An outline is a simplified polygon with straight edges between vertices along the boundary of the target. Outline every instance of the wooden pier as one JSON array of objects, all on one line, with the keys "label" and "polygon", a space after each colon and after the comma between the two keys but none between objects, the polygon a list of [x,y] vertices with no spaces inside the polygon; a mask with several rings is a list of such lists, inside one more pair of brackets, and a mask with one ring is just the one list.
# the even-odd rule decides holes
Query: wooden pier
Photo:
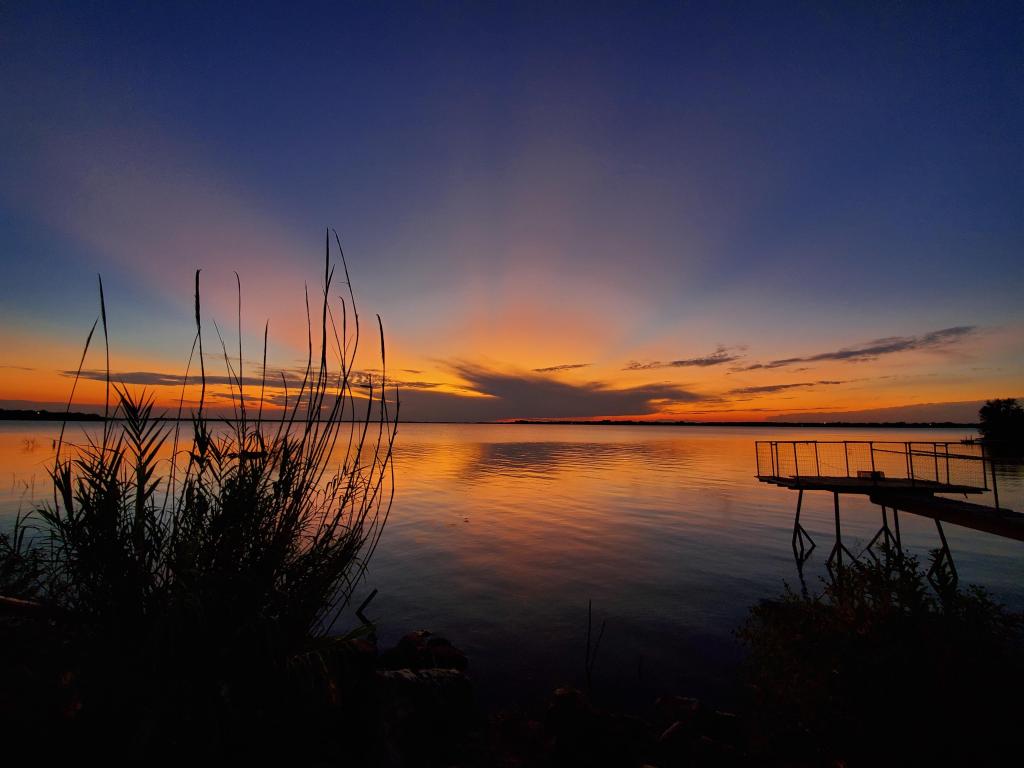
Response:
[{"label": "wooden pier", "polygon": [[[882,526],[864,550],[868,551],[880,542],[902,549],[898,516],[900,511],[934,519],[941,542],[939,560],[945,560],[955,576],[955,570],[942,525],[948,523],[1024,542],[1024,515],[1000,506],[995,471],[982,446],[943,442],[821,441],[757,441],[756,445],[758,481],[798,491],[793,538],[794,554],[801,565],[816,544],[799,522],[804,491],[823,491],[833,493],[836,540],[828,559],[829,567],[835,562],[842,565],[844,555],[855,560],[856,556],[842,543],[839,498],[841,494],[864,494],[882,510]],[[991,493],[994,506],[948,498],[939,494],[974,495]],[[889,526],[889,510],[893,513],[893,528]]]}]

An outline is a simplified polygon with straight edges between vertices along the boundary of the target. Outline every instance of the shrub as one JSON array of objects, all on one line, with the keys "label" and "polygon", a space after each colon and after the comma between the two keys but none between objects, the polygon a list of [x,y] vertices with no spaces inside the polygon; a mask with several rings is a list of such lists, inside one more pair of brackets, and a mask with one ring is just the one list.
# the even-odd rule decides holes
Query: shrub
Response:
[{"label": "shrub", "polygon": [[738,635],[749,651],[747,672],[755,694],[754,709],[763,750],[786,759],[821,761],[839,758],[854,764],[919,764],[930,759],[978,761],[997,754],[1012,736],[1017,708],[1012,702],[1024,677],[1022,666],[1021,617],[1002,608],[978,587],[961,590],[949,584],[938,594],[930,589],[916,558],[890,551],[885,558],[853,567],[827,583],[822,595],[797,594],[787,588],[781,598],[756,605]]}]

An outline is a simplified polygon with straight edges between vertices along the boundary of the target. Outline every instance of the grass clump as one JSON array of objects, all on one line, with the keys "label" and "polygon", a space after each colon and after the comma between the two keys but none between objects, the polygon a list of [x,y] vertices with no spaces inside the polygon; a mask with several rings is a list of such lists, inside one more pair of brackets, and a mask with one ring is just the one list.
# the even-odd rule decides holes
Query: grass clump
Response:
[{"label": "grass clump", "polygon": [[[381,375],[372,378],[353,370],[360,339],[359,318],[345,268],[348,297],[335,308],[329,298],[334,274],[327,249],[317,350],[310,322],[308,357],[301,385],[290,391],[285,379],[283,407],[272,421],[267,408],[266,331],[258,397],[249,392],[257,384],[244,376],[241,344],[234,360],[221,340],[235,416],[228,420],[208,417],[198,271],[196,275],[196,334],[190,363],[198,357],[200,398],[189,422],[165,421],[155,412],[152,395],[132,392],[110,380],[108,361],[108,416],[101,434],[74,448],[60,440],[52,473],[54,500],[38,511],[36,539],[27,544],[24,527],[1,540],[3,587],[37,602],[40,615],[5,625],[22,643],[31,684],[51,692],[45,705],[20,709],[28,728],[79,749],[144,749],[147,757],[169,758],[200,750],[205,757],[299,755],[313,742],[290,729],[315,727],[317,717],[338,704],[343,687],[345,642],[327,635],[362,574],[382,533],[393,493],[392,458],[398,407],[385,396],[381,329]],[[101,327],[108,338],[101,286]]]},{"label": "grass clump", "polygon": [[1022,617],[1003,608],[976,586],[960,590],[951,579],[933,591],[917,558],[891,550],[883,557],[842,571],[827,582],[821,595],[798,594],[787,588],[781,598],[756,604],[738,635],[749,652],[747,673],[754,695],[754,719],[761,750],[779,759],[815,764],[840,759],[851,765],[923,764],[931,761],[976,763],[996,756],[1013,741],[1019,708],[1014,702],[1024,678]]}]

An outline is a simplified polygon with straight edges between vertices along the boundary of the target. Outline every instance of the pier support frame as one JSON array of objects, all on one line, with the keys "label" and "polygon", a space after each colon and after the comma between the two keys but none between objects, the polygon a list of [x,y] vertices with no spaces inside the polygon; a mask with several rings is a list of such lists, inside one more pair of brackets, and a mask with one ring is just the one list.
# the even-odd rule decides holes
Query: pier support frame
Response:
[{"label": "pier support frame", "polygon": [[857,557],[842,543],[839,502],[839,492],[833,492],[834,502],[835,526],[836,540],[832,550],[826,563],[827,567],[832,568],[834,561],[839,569],[843,568],[843,554],[845,553],[850,559],[852,564],[857,562]]},{"label": "pier support frame", "polygon": [[[894,549],[898,552],[900,548],[898,535],[894,535],[889,527],[887,505],[880,505],[882,513],[882,526],[862,551],[862,554],[866,552],[877,559],[873,549],[876,544],[881,543],[882,547],[891,551]],[[894,520],[898,531],[898,519],[896,510],[893,508]]]},{"label": "pier support frame", "polygon": [[[937,550],[934,561],[928,571],[927,578],[934,588],[939,591],[944,587],[955,586],[958,582],[958,575],[941,522],[936,517],[935,522],[942,546]],[[948,569],[949,579],[945,578],[943,574],[944,569]]]},{"label": "pier support frame", "polygon": [[792,547],[798,566],[801,566],[805,562],[816,545],[809,533],[803,527],[800,520],[804,490],[801,488],[798,492],[795,521],[792,538]]}]

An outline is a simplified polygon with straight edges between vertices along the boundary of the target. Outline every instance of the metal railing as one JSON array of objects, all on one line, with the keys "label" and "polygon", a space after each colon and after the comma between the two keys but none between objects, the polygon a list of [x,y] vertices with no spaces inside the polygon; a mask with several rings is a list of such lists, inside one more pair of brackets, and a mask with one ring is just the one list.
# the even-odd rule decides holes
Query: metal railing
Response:
[{"label": "metal railing", "polygon": [[992,487],[988,483],[990,462],[982,445],[967,445],[957,442],[835,441],[755,441],[758,478],[798,479],[802,477],[871,479],[876,482],[895,479],[910,481],[911,485],[943,486],[976,489],[980,491],[993,490],[998,509],[998,492],[995,473],[992,468]]}]

